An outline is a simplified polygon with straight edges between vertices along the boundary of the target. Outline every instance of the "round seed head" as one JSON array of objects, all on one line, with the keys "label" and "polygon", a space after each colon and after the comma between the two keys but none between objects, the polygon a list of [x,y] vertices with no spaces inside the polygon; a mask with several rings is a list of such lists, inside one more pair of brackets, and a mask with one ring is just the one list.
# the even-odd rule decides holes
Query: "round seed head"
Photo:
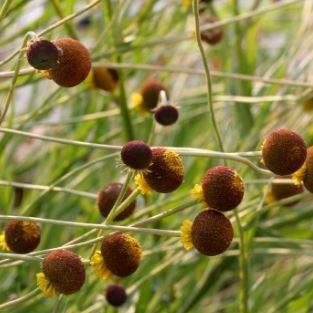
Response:
[{"label": "round seed head", "polygon": [[121,158],[124,164],[133,169],[140,170],[146,169],[149,165],[151,163],[152,157],[152,152],[150,147],[142,141],[137,140],[133,140],[124,145],[121,151]]},{"label": "round seed head", "polygon": [[43,272],[46,277],[55,289],[59,293],[67,295],[77,292],[81,288],[84,283],[85,279],[85,269],[83,264],[79,256],[72,252],[62,249],[51,252],[44,258],[42,268],[43,268]]},{"label": "round seed head", "polygon": [[28,63],[36,69],[41,70],[45,70],[53,68],[57,65],[59,57],[59,52],[55,44],[47,40],[38,40],[30,45],[28,48],[27,53],[27,57]]},{"label": "round seed head", "polygon": [[160,124],[164,126],[168,126],[173,124],[178,120],[179,114],[178,110],[175,106],[171,105],[163,105],[159,107],[158,107],[155,112],[154,115],[155,120]]},{"label": "round seed head", "polygon": [[[201,32],[201,40],[211,45],[215,45],[219,43],[223,38],[223,36],[224,32],[222,27],[217,27],[215,28],[202,31]],[[206,17],[202,19],[201,23],[202,27],[204,25],[218,22],[220,20],[216,17],[212,16],[206,16]]]},{"label": "round seed head", "polygon": [[[296,185],[293,183],[287,184],[275,183],[276,182],[272,183],[270,188],[270,192],[276,201],[277,201],[294,196],[302,193],[304,189],[303,188],[302,184],[300,185]],[[299,201],[294,201],[291,203],[286,204],[285,206],[290,206],[294,205],[300,201],[298,200]]]},{"label": "round seed head", "polygon": [[265,166],[274,173],[278,175],[289,175],[293,173],[299,169],[303,164],[306,158],[307,150],[304,142],[302,138],[296,133],[288,129],[278,129],[267,136],[262,146],[262,155]]},{"label": "round seed head", "polygon": [[118,71],[112,68],[108,68],[104,66],[99,66],[101,67],[96,67],[92,69],[92,81],[95,87],[109,92],[113,92],[117,87],[119,82],[119,76]]},{"label": "round seed head", "polygon": [[183,163],[179,155],[172,151],[164,148],[159,147],[152,149],[152,162],[148,168],[148,169],[143,175],[144,179],[147,183],[151,189],[161,193],[167,193],[171,192],[175,190],[182,184],[184,176],[184,168]]},{"label": "round seed head", "polygon": [[[111,183],[101,190],[98,195],[97,202],[98,207],[100,212],[103,217],[107,217],[109,213],[112,209],[114,205],[123,186],[123,184],[119,183]],[[128,207],[121,213],[115,217],[114,221],[119,221],[123,220],[127,218],[132,214],[135,209],[136,205],[136,200],[134,200],[134,201],[130,203]],[[132,193],[132,189],[128,188],[124,196],[123,200],[124,200]]]},{"label": "round seed head", "polygon": [[107,286],[105,297],[106,295],[106,299],[110,305],[111,304],[113,306],[118,307],[122,305],[126,302],[127,298],[127,295],[125,290],[123,286],[115,284],[114,284]]},{"label": "round seed head", "polygon": [[307,157],[305,163],[305,172],[304,176],[303,181],[305,187],[309,192],[313,193],[313,146],[312,146],[307,149]]},{"label": "round seed head", "polygon": [[159,99],[159,95],[162,90],[163,90],[168,94],[167,88],[157,81],[153,79],[149,79],[142,84],[141,88],[141,92],[143,103],[144,108],[148,111],[154,110],[153,109],[157,106]]},{"label": "round seed head", "polygon": [[217,166],[208,170],[205,174],[202,179],[201,184],[203,195],[204,200],[209,207],[221,211],[228,211],[233,209],[237,207],[240,203],[244,195],[244,184],[242,179],[239,174],[230,168],[223,166]]},{"label": "round seed head", "polygon": [[28,253],[36,249],[40,242],[41,236],[41,232],[39,226],[34,222],[14,220],[15,221],[10,221],[5,225],[4,232],[5,241],[10,250],[16,253]]},{"label": "round seed head", "polygon": [[193,222],[191,230],[191,235],[192,243],[197,250],[201,253],[205,255],[212,256],[220,254],[224,252],[228,248],[232,241],[233,237],[233,229],[231,223],[227,217],[222,213],[218,211],[214,210],[206,210],[199,213]]},{"label": "round seed head", "polygon": [[126,277],[130,275],[135,272],[138,268],[140,263],[142,249],[140,243],[136,239],[131,236],[127,234],[118,232],[104,238],[102,242],[101,251],[102,256],[106,266],[114,275],[121,277]]},{"label": "round seed head", "polygon": [[85,80],[88,75],[91,68],[91,61],[89,51],[78,41],[71,38],[66,38],[62,39],[58,39],[53,42],[59,50],[59,62],[55,68],[49,70],[49,74],[52,79],[59,85],[65,87],[72,87],[80,83]]}]

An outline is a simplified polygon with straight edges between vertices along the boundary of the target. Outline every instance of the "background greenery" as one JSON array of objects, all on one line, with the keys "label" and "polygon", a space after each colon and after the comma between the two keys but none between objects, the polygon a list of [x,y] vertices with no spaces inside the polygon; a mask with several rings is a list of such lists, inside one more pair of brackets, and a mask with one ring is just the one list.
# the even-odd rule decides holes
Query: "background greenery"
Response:
[{"label": "background greenery", "polygon": [[[60,88],[40,74],[29,71],[19,76],[3,127],[62,138],[111,145],[121,145],[133,138],[147,140],[150,134],[152,122],[151,116],[143,116],[129,107],[131,126],[125,125],[125,103],[130,104],[130,94],[139,89],[142,82],[153,75],[170,89],[170,99],[180,107],[180,120],[175,126],[168,128],[157,128],[154,145],[201,148],[219,151],[209,113],[206,82],[200,54],[194,34],[194,18],[191,7],[184,9],[180,0],[126,0],[122,1],[38,0],[1,0],[0,8],[0,87],[2,110],[10,90],[18,53],[26,33],[32,31],[48,39],[70,36],[79,38],[91,51],[94,65],[105,62],[120,63],[121,84],[114,94],[90,88],[87,82],[73,88]],[[224,23],[224,39],[219,45],[212,47],[205,45],[205,53],[212,71],[214,108],[226,152],[260,150],[260,145],[265,135],[278,127],[292,128],[304,137],[309,146],[313,142],[312,112],[303,110],[301,102],[312,91],[313,25],[313,2],[309,0],[286,1],[238,0],[215,0],[213,8],[208,4],[207,11],[214,11]],[[0,148],[0,214],[5,215],[24,215],[71,221],[98,223],[103,221],[95,205],[96,193],[109,182],[125,180],[125,174],[117,165],[118,155],[111,151],[40,141],[10,133],[1,135]],[[305,313],[313,312],[312,225],[312,196],[304,193],[299,204],[286,208],[280,204],[264,205],[265,188],[270,179],[241,163],[229,160],[229,165],[238,171],[246,181],[246,194],[239,210],[244,230],[244,249],[248,257],[248,301],[251,312],[272,312]],[[135,274],[121,282],[128,288],[129,300],[119,312],[239,312],[240,279],[238,237],[238,232],[230,249],[220,256],[206,257],[183,249],[178,238],[135,234],[143,245],[145,256],[139,270]],[[6,312],[115,312],[105,303],[104,294],[106,284],[97,279],[91,268],[87,266],[87,280],[81,291],[71,296],[48,299],[31,293],[36,287],[35,274],[40,271],[40,262],[2,261],[6,258],[1,254],[0,269],[0,300]],[[190,199],[190,190],[208,168],[222,162],[221,158],[187,156],[183,156],[186,173],[184,183],[177,191],[168,195],[155,194],[147,198],[139,197],[136,213],[126,224],[152,216],[185,203]],[[38,250],[58,247],[85,233],[89,229],[47,224],[42,224],[42,241]],[[152,228],[178,230],[182,221],[187,218],[191,219],[200,211],[200,206],[195,206],[146,226]],[[12,182],[27,184],[21,206],[16,207]],[[73,250],[88,261],[91,249],[91,245]],[[43,191],[33,185],[58,186],[62,189]],[[19,304],[9,303],[16,298],[28,296],[30,292],[30,299]],[[77,16],[61,22],[54,28],[48,27],[77,11]],[[25,70],[28,66],[23,54],[20,67]],[[259,158],[250,158],[257,166],[262,167]],[[235,229],[237,230],[233,213],[229,213]]]}]

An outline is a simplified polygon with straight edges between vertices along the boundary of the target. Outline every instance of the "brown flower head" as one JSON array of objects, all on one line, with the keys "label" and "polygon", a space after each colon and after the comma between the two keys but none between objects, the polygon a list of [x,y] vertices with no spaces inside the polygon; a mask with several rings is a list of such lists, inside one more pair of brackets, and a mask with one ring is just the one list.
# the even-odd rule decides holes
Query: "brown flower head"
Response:
[{"label": "brown flower head", "polygon": [[[119,183],[111,183],[104,188],[98,193],[97,204],[100,212],[103,217],[107,217],[109,213],[112,209],[114,205],[123,186],[123,184]],[[115,217],[114,221],[119,221],[123,220],[127,218],[134,212],[136,205],[136,200],[132,201],[129,205],[125,210]],[[128,188],[124,196],[123,200],[124,200],[132,193],[132,189]]]},{"label": "brown flower head", "polygon": [[262,147],[262,151],[263,161],[266,167],[274,173],[282,176],[291,174],[295,172],[300,169],[304,162],[306,158],[307,151],[306,146],[302,138],[296,133],[288,129],[278,129],[267,136],[263,143]]}]

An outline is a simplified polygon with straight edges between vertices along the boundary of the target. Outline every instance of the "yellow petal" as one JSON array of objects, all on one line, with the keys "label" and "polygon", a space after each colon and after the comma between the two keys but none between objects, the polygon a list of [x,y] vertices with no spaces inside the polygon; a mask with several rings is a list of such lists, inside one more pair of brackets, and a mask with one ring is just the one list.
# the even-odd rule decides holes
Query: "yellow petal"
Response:
[{"label": "yellow petal", "polygon": [[0,248],[4,251],[10,251],[10,250],[5,240],[5,236],[3,232],[1,235],[0,233]]},{"label": "yellow petal", "polygon": [[57,295],[58,293],[51,283],[50,282],[42,272],[36,274],[37,280],[37,284],[39,288],[42,292],[45,297],[53,297]]},{"label": "yellow petal", "polygon": [[145,108],[142,95],[139,93],[135,92],[130,95],[131,102],[130,100],[130,107],[136,109],[140,114],[145,115],[150,112]]},{"label": "yellow petal", "polygon": [[193,246],[192,242],[191,233],[192,222],[189,220],[184,220],[180,229],[181,231],[181,240],[184,247],[187,250],[191,249]]},{"label": "yellow petal", "polygon": [[300,169],[295,172],[292,176],[292,178],[294,182],[295,185],[298,186],[302,185],[303,180],[306,172],[306,163],[304,163]]},{"label": "yellow petal", "polygon": [[103,280],[107,280],[112,274],[106,266],[106,265],[101,254],[101,251],[97,250],[91,259],[90,264],[94,269],[98,277]]},{"label": "yellow petal", "polygon": [[146,181],[141,173],[138,173],[135,177],[135,182],[137,186],[138,186],[140,190],[142,195],[151,195],[153,191]]}]

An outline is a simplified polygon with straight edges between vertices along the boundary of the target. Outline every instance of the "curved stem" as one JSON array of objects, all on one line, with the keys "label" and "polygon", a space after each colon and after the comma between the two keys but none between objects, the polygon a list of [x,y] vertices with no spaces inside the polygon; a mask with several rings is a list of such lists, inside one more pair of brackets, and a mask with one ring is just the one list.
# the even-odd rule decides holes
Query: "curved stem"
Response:
[{"label": "curved stem", "polygon": [[210,111],[211,119],[212,124],[214,129],[218,144],[221,151],[224,152],[224,149],[219,129],[216,120],[213,106],[212,87],[210,70],[208,64],[203,46],[201,41],[201,37],[200,24],[199,17],[198,0],[193,0],[193,8],[195,20],[196,37],[199,49],[201,54],[203,65],[205,70],[207,83],[208,97],[208,103]]},{"label": "curved stem", "polygon": [[37,288],[27,294],[14,300],[4,303],[0,305],[0,310],[15,306],[16,305],[27,301],[33,298],[41,293],[42,292],[38,289],[40,288]]}]

